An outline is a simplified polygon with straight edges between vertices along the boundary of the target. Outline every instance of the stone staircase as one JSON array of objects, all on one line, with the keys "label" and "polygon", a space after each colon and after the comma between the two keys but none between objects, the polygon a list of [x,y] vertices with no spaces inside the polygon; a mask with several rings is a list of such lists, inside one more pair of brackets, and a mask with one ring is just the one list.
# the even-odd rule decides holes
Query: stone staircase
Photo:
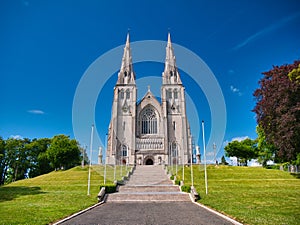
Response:
[{"label": "stone staircase", "polygon": [[191,201],[188,193],[180,192],[179,186],[173,184],[166,174],[162,166],[160,165],[150,165],[144,166],[138,165],[133,174],[124,186],[120,186],[118,193],[109,194],[105,202],[130,202],[151,201],[164,202],[177,201],[175,202],[184,201]]}]

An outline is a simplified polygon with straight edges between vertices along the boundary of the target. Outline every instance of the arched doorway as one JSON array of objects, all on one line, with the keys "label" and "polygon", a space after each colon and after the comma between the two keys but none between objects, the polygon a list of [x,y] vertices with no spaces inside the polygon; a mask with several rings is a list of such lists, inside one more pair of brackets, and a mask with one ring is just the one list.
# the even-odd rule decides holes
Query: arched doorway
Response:
[{"label": "arched doorway", "polygon": [[154,165],[154,157],[150,155],[150,157],[148,154],[148,156],[144,158],[143,163],[145,165]]},{"label": "arched doorway", "polygon": [[145,163],[147,165],[153,165],[154,163],[152,159],[150,158],[148,158]]}]

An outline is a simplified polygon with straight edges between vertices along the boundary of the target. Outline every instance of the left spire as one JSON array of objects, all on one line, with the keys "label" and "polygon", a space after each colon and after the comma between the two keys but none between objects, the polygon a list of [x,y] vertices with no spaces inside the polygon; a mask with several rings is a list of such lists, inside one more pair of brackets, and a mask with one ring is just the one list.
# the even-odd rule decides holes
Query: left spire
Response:
[{"label": "left spire", "polygon": [[133,70],[132,60],[130,44],[130,35],[128,30],[124,51],[120,71],[118,75],[118,79],[117,84],[135,84],[135,74]]}]

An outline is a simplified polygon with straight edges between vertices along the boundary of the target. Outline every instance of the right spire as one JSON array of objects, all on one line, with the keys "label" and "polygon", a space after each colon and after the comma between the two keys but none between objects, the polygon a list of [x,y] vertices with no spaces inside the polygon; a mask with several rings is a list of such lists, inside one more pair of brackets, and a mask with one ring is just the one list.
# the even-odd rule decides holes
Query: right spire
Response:
[{"label": "right spire", "polygon": [[171,36],[169,31],[168,36],[168,40],[167,44],[166,51],[165,68],[163,74],[163,84],[182,84],[176,65],[176,61],[174,53],[174,49],[173,49],[171,41]]}]

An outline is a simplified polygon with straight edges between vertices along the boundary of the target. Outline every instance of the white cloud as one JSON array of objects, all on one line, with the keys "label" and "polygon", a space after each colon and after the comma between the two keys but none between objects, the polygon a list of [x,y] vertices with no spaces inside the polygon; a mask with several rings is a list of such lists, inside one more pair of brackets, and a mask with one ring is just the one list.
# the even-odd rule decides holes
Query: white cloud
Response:
[{"label": "white cloud", "polygon": [[239,89],[231,85],[230,87],[231,91],[235,93],[235,92],[239,92]]},{"label": "white cloud", "polygon": [[45,114],[45,112],[41,110],[35,109],[31,110],[28,110],[27,112],[32,114],[36,114],[40,115]]},{"label": "white cloud", "polygon": [[232,141],[239,141],[239,142],[244,140],[250,137],[246,136],[242,136],[240,137],[236,137],[232,138],[231,142]]},{"label": "white cloud", "polygon": [[10,138],[15,139],[22,139],[24,138],[20,135],[11,135]]},{"label": "white cloud", "polygon": [[244,140],[250,137],[248,136],[242,136],[238,137],[235,137],[230,140],[232,141],[226,140],[223,142],[223,146],[221,147],[225,148],[225,146],[227,146],[230,142],[235,141],[239,141],[239,142]]},{"label": "white cloud", "polygon": [[247,45],[248,43],[252,42],[257,39],[278,29],[286,24],[291,21],[296,19],[300,16],[300,12],[297,12],[297,13],[290,15],[287,17],[283,18],[275,23],[274,23],[267,27],[253,34],[248,37],[243,41],[234,47],[233,50],[238,50],[243,47]]},{"label": "white cloud", "polygon": [[239,95],[240,97],[242,94],[239,89],[235,87],[232,85],[230,86],[230,90],[234,93]]}]

